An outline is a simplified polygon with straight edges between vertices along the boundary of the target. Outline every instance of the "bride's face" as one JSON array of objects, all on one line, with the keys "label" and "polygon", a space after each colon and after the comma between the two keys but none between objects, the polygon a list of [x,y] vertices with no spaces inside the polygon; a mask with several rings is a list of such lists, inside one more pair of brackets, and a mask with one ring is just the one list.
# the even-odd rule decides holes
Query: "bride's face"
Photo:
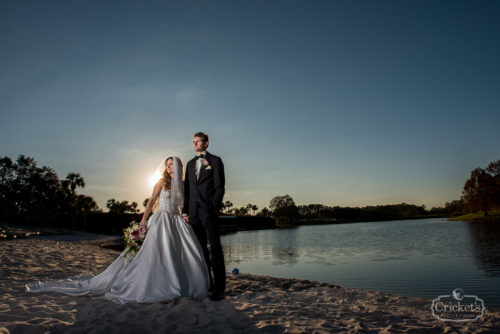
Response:
[{"label": "bride's face", "polygon": [[166,162],[166,170],[168,174],[172,175],[173,173],[173,159],[168,159]]}]

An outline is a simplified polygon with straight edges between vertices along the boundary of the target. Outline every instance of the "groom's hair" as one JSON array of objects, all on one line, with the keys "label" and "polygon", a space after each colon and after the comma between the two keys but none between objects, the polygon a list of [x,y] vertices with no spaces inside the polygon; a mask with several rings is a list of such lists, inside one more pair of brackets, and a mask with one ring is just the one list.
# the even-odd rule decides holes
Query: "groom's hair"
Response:
[{"label": "groom's hair", "polygon": [[194,134],[194,137],[198,137],[202,139],[205,142],[209,142],[209,136],[206,134],[202,132],[198,132]]}]

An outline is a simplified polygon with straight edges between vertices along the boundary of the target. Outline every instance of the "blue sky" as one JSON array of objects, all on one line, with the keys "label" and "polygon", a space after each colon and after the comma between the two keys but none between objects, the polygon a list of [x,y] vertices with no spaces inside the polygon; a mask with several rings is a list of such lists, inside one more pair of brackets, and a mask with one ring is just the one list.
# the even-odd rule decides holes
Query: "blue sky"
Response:
[{"label": "blue sky", "polygon": [[32,156],[41,164],[53,167],[63,179],[68,172],[80,172],[88,184],[81,192],[93,196],[103,208],[108,198],[141,202],[151,193],[149,178],[163,157],[176,154],[186,161],[192,157],[192,133],[202,130],[211,136],[209,151],[224,158],[227,180],[225,199],[241,206],[252,202],[263,208],[276,195],[290,194],[298,204],[321,203],[326,205],[359,206],[407,202],[432,207],[458,198],[471,170],[500,158],[500,19],[500,3],[496,1],[41,1],[1,1],[0,12],[0,155],[15,158],[21,154]]}]

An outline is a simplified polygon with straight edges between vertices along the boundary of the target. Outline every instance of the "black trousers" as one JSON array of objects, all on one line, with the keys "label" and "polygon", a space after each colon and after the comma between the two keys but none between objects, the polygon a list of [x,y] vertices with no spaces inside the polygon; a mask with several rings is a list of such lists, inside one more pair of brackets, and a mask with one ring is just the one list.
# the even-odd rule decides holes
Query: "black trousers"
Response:
[{"label": "black trousers", "polygon": [[[208,213],[198,210],[198,215],[195,217],[190,217],[190,222],[203,250],[206,263],[209,271],[210,281],[210,290],[217,294],[223,293],[225,291],[226,281],[226,272],[224,262],[224,257],[220,240],[220,233],[218,220],[216,215]],[[211,247],[209,251],[207,244]]]}]

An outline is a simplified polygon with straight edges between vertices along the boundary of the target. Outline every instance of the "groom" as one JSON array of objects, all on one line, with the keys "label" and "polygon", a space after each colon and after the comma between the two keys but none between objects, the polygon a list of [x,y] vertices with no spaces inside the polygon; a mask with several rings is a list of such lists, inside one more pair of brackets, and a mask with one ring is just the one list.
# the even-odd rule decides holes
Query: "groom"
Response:
[{"label": "groom", "polygon": [[[224,298],[224,293],[226,282],[226,273],[224,263],[224,258],[220,239],[219,224],[217,218],[222,206],[222,202],[225,190],[225,182],[224,167],[221,158],[211,154],[206,151],[209,144],[209,137],[202,132],[194,133],[193,146],[196,153],[196,157],[189,161],[186,166],[184,189],[185,189],[184,199],[183,216],[186,221],[190,223],[202,247],[209,272],[210,282],[209,295],[211,300],[220,300]],[[210,246],[210,253],[207,247],[207,240]]]}]

